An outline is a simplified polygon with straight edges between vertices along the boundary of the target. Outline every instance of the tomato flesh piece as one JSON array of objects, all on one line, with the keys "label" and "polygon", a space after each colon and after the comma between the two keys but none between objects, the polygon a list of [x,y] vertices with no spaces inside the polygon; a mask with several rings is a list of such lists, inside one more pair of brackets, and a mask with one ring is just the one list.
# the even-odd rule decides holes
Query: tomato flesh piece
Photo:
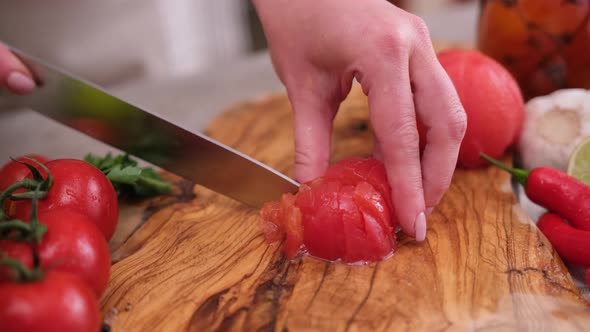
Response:
[{"label": "tomato flesh piece", "polygon": [[368,254],[366,249],[365,251],[367,238],[366,237],[365,226],[362,214],[354,199],[354,187],[348,186],[341,192],[340,201],[340,209],[343,211],[342,214],[343,227],[345,235],[345,240],[344,244],[346,251],[346,255],[342,258],[346,262],[356,262],[368,259]]},{"label": "tomato flesh piece", "polygon": [[348,184],[356,185],[360,182],[367,182],[377,190],[384,198],[390,210],[393,208],[392,203],[392,196],[390,186],[387,177],[386,170],[382,162],[373,158],[366,159],[356,158],[350,158],[341,161],[338,163],[330,167],[326,173],[325,178],[339,181]]},{"label": "tomato flesh piece", "polygon": [[349,158],[330,167],[325,175],[302,185],[298,194],[284,194],[280,202],[266,203],[261,212],[262,220],[261,228],[269,242],[275,242],[285,239],[283,252],[290,260],[302,251],[307,251],[310,255],[331,261],[342,260],[349,263],[373,261],[379,260],[389,255],[394,248],[395,242],[394,230],[397,223],[391,200],[391,191],[383,165],[380,161],[373,159]]},{"label": "tomato flesh piece", "polygon": [[271,243],[282,240],[284,236],[284,229],[280,220],[280,202],[269,202],[265,203],[260,213],[261,218],[260,227],[264,234],[267,241]]},{"label": "tomato flesh piece", "polygon": [[284,195],[281,204],[281,216],[284,223],[286,238],[283,250],[286,256],[290,259],[294,258],[298,252],[303,242],[304,233],[302,223],[302,216],[299,208],[294,205],[295,196],[291,195]]},{"label": "tomato flesh piece", "polygon": [[260,213],[261,218],[260,226],[268,243],[273,243],[285,240],[283,251],[286,256],[290,259],[294,258],[299,251],[303,242],[303,230],[301,213],[298,207],[295,206],[295,196],[291,194],[284,194],[279,202],[269,202],[264,205]]},{"label": "tomato flesh piece", "polygon": [[303,230],[305,247],[310,254],[319,257],[330,260],[335,260],[343,256],[344,249],[341,245],[344,239],[341,212],[339,209],[339,195],[342,185],[336,182],[322,182],[317,184],[309,190],[299,195],[296,203],[302,212]]},{"label": "tomato flesh piece", "polygon": [[388,254],[393,248],[393,236],[392,238],[393,228],[391,222],[392,219],[386,204],[382,196],[377,193],[368,183],[362,181],[355,189],[355,194],[354,198],[362,214],[365,226],[365,230],[367,235],[367,241],[374,256],[370,257],[369,260],[375,260]]}]

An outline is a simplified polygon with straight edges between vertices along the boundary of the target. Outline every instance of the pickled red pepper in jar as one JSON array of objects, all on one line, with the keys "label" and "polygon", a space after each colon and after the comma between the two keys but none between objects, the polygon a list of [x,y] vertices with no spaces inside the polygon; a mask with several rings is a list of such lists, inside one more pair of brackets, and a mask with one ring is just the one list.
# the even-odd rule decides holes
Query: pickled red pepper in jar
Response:
[{"label": "pickled red pepper in jar", "polygon": [[480,14],[478,24],[478,49],[503,64],[516,78],[526,99],[547,94],[559,89],[570,88],[583,88],[590,89],[590,0],[480,0]]}]

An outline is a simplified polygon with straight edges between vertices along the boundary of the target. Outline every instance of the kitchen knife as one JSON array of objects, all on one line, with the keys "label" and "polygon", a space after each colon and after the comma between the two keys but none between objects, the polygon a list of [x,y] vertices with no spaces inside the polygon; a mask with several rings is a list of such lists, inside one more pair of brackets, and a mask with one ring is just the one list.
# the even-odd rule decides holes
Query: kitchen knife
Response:
[{"label": "kitchen knife", "polygon": [[95,85],[73,76],[64,71],[46,63],[15,48],[6,46],[29,67],[34,74],[38,85],[37,89],[30,95],[22,96],[4,93],[3,98],[7,98],[9,103],[17,107],[29,108],[67,126],[161,168],[219,193],[256,208],[261,207],[265,201],[278,200],[283,193],[297,191],[299,184],[286,176],[258,161],[204,135],[186,130],[177,124],[167,121],[163,117],[125,101],[112,95]]}]

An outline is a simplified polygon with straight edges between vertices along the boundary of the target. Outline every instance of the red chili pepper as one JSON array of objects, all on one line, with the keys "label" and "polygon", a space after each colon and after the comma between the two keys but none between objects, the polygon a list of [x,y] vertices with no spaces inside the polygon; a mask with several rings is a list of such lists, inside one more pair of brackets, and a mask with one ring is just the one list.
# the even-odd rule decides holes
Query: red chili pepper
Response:
[{"label": "red chili pepper", "polygon": [[565,220],[554,213],[546,212],[538,219],[537,226],[551,243],[561,258],[566,262],[586,268],[590,268],[590,231],[579,230],[567,224]]},{"label": "red chili pepper", "polygon": [[482,157],[491,163],[509,172],[524,186],[527,197],[532,201],[548,210],[556,213],[570,222],[576,228],[583,230],[590,231],[590,186],[573,177],[559,170],[548,167],[537,167],[530,171],[509,167],[483,154]]}]

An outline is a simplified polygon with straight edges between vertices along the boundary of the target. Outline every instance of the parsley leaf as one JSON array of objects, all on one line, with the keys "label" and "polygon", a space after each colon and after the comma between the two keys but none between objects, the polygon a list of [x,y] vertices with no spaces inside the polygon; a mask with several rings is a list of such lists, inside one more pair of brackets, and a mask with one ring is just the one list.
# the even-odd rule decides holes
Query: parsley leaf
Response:
[{"label": "parsley leaf", "polygon": [[158,172],[149,167],[139,168],[137,161],[131,159],[129,155],[125,154],[114,156],[110,152],[106,156],[102,157],[91,154],[87,154],[83,159],[93,165],[102,171],[112,183],[116,191],[119,198],[139,197],[152,196],[170,192],[172,188],[172,183],[163,179]]}]

